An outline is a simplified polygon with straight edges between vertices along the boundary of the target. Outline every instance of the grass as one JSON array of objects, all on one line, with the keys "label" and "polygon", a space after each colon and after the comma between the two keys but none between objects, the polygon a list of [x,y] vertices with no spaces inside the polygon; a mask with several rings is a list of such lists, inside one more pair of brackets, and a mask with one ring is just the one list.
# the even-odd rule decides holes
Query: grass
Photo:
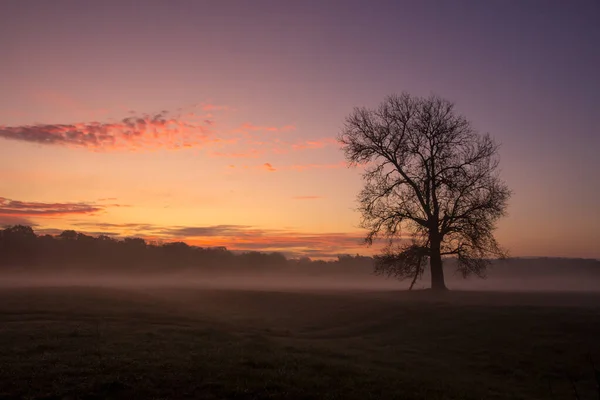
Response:
[{"label": "grass", "polygon": [[589,353],[600,363],[600,296],[588,294],[529,294],[453,292],[434,297],[431,293],[371,292],[293,292],[156,288],[119,289],[82,287],[44,288],[2,288],[0,294],[0,399],[172,399],[176,398],[219,399],[573,399],[572,378],[582,399],[597,398]]}]

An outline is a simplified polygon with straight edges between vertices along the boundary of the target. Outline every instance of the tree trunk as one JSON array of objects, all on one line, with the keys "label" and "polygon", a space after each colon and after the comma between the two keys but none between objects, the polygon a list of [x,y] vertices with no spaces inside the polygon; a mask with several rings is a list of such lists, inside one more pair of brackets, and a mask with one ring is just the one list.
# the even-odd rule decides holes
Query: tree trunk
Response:
[{"label": "tree trunk", "polygon": [[433,235],[432,236],[430,244],[431,244],[430,251],[431,249],[430,260],[431,282],[431,289],[435,291],[443,291],[448,289],[445,284],[443,267],[440,252],[440,240]]}]

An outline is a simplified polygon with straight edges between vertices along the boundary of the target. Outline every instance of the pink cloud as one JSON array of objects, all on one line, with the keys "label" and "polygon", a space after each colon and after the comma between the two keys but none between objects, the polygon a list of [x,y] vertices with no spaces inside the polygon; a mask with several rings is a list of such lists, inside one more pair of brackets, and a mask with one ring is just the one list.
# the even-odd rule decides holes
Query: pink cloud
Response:
[{"label": "pink cloud", "polygon": [[293,144],[292,147],[295,150],[316,149],[320,149],[333,144],[335,144],[338,142],[332,138],[322,138],[324,139],[310,140],[299,143]]},{"label": "pink cloud", "polygon": [[273,172],[277,170],[269,163],[264,163],[263,166],[264,169],[270,172]]},{"label": "pink cloud", "polygon": [[12,200],[4,197],[0,197],[0,216],[38,217],[60,216],[78,214],[93,214],[103,210],[108,206],[120,206],[118,205],[107,205],[101,206],[90,203],[53,203],[31,202]]},{"label": "pink cloud", "polygon": [[[226,106],[208,103],[200,103],[193,106],[193,110],[178,108],[175,114],[165,110],[154,114],[143,114],[121,107],[126,118],[115,120],[57,124],[38,124],[12,126],[0,125],[0,139],[12,140],[45,145],[60,146],[98,152],[143,152],[161,150],[202,149],[209,147],[217,147],[209,156],[224,158],[256,158],[264,154],[287,154],[292,151],[320,149],[334,142],[331,138],[299,141],[295,143],[291,138],[281,139],[281,133],[296,130],[295,126],[290,124],[281,126],[259,125],[247,122],[234,129],[221,128],[217,131],[212,111],[231,110]],[[65,106],[75,107],[75,103],[66,98],[61,100]],[[236,144],[240,146],[233,149],[226,147]]]},{"label": "pink cloud", "polygon": [[337,143],[335,139],[331,138],[326,138],[311,140],[300,141],[295,143],[291,143],[288,141],[281,140],[278,138],[268,138],[266,139],[249,141],[254,145],[259,146],[271,146],[269,150],[273,154],[279,154],[277,155],[287,154],[292,151],[316,150],[321,149],[334,144]]},{"label": "pink cloud", "polygon": [[206,126],[202,126],[171,117],[165,111],[154,115],[131,116],[116,122],[97,122],[66,124],[45,124],[14,126],[0,126],[0,138],[49,145],[57,145],[76,148],[83,148],[94,151],[138,151],[162,149],[176,149],[196,147],[200,147],[217,141]]},{"label": "pink cloud", "polygon": [[[261,165],[256,165],[252,166],[246,165],[240,167],[245,170],[255,170],[272,172],[277,171],[290,171],[301,172],[309,170],[329,169],[333,169],[346,168],[347,164],[342,161],[334,164],[298,164],[283,166],[278,167],[277,169],[273,167],[270,163],[265,163]],[[235,166],[229,164],[228,168],[235,168]]]},{"label": "pink cloud", "polygon": [[311,164],[297,165],[293,165],[286,168],[288,168],[295,171],[302,171],[314,169],[333,169],[344,168],[348,165],[343,161],[335,164]]},{"label": "pink cloud", "polygon": [[236,129],[236,131],[246,132],[250,131],[279,132],[284,132],[288,131],[295,130],[295,126],[291,125],[286,125],[281,127],[273,126],[261,126],[257,125],[247,122],[246,122]]}]

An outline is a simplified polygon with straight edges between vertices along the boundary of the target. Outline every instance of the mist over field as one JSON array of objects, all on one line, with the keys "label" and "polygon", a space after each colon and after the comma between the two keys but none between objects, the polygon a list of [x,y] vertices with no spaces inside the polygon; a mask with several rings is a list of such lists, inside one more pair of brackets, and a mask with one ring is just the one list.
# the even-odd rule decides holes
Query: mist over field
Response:
[{"label": "mist over field", "polygon": [[[45,271],[42,265],[34,270],[16,267],[5,268],[0,274],[0,286],[88,286],[132,288],[139,287],[174,287],[279,291],[290,290],[316,290],[320,291],[335,290],[383,291],[406,290],[409,284],[408,280],[400,281],[392,277],[378,276],[373,273],[371,258],[364,258],[360,265],[344,266],[323,264],[268,267],[253,266],[244,268],[225,265],[205,270],[201,268],[179,268],[168,273],[164,270],[104,271],[97,269],[90,271],[82,267],[72,266],[67,269],[52,269]],[[494,261],[485,279],[471,276],[465,279],[455,271],[452,260],[447,260],[445,268],[446,279],[450,289],[473,291],[529,291],[600,292],[600,260],[551,258],[516,258],[500,261]],[[417,282],[413,290],[427,289],[429,284],[429,277],[427,273]]]},{"label": "mist over field", "polygon": [[[573,385],[581,399],[594,399],[597,394],[591,361],[600,362],[600,294],[587,292],[509,292],[472,290],[453,290],[442,293],[427,290],[401,291],[396,282],[363,274],[351,279],[337,274],[310,277],[297,274],[219,276],[185,273],[146,275],[104,275],[25,273],[2,278],[0,293],[0,392],[11,398],[76,398],[105,399],[155,398],[248,399],[363,399],[367,398],[428,400],[525,399],[573,398]],[[548,282],[547,288],[564,289],[556,280]],[[582,280],[569,288],[585,289]],[[502,288],[515,289],[514,280]]]}]

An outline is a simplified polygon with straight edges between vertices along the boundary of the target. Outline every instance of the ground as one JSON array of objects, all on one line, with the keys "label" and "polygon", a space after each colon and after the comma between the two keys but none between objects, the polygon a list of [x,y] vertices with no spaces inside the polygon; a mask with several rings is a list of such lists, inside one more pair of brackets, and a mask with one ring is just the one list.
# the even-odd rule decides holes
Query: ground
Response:
[{"label": "ground", "polygon": [[582,399],[597,398],[589,355],[600,365],[600,294],[550,294],[451,292],[437,296],[427,292],[405,293],[398,291],[298,291],[291,292],[162,287],[128,288],[58,287],[17,288],[0,288],[0,399],[95,399],[108,398],[131,399],[259,399],[576,399],[571,384],[575,384]]}]

